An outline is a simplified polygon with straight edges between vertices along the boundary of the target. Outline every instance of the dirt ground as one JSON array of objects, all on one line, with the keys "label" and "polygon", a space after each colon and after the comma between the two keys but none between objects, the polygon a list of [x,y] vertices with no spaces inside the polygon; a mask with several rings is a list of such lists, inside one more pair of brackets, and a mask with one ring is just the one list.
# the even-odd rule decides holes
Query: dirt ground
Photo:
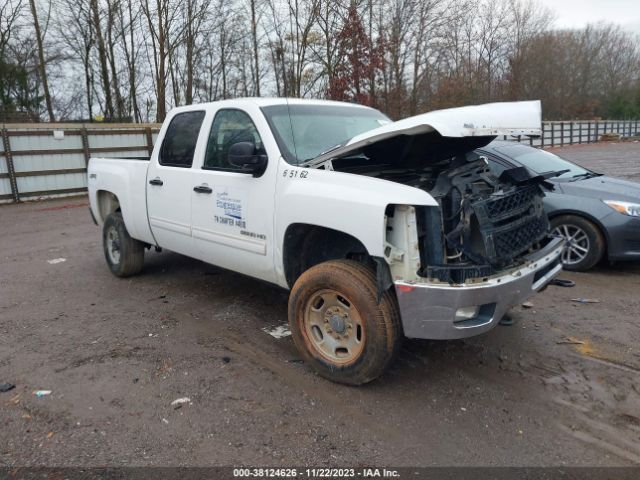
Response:
[{"label": "dirt ground", "polygon": [[[464,341],[407,341],[389,373],[367,387],[351,388],[330,383],[314,375],[300,360],[290,337],[274,338],[262,330],[286,323],[287,291],[168,252],[147,254],[144,273],[131,279],[117,279],[109,273],[102,254],[99,229],[90,220],[85,196],[52,201],[0,206],[0,382],[16,383],[16,389],[0,394],[0,466],[205,466],[216,465],[305,466],[354,466],[509,465],[532,466],[585,465],[640,465],[640,265],[602,265],[590,274],[563,273],[562,277],[575,280],[576,288],[551,287],[532,299],[533,307],[513,309],[514,326],[499,326],[488,334]],[[598,170],[639,179],[640,143],[568,147],[561,154]],[[600,303],[578,304],[572,298],[598,299]],[[191,400],[178,408],[170,403],[184,396]],[[53,393],[39,398],[32,392],[42,389]]]}]

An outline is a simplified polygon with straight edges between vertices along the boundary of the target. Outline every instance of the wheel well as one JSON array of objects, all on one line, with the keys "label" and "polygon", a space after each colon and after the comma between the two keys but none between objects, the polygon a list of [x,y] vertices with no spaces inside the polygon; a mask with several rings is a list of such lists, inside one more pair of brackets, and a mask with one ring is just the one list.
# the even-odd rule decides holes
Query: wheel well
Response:
[{"label": "wheel well", "polygon": [[119,200],[116,195],[108,191],[102,190],[97,191],[97,200],[98,210],[100,218],[98,219],[100,223],[103,223],[107,216],[112,213],[121,210]]},{"label": "wheel well", "polygon": [[591,216],[583,212],[579,212],[570,210],[563,211],[557,211],[552,213],[548,215],[549,221],[551,221],[555,218],[566,215],[570,216],[574,216],[582,218],[594,224],[601,234],[604,240],[605,256],[608,252],[609,238],[606,230],[603,226],[598,220]]},{"label": "wheel well", "polygon": [[303,272],[316,265],[325,261],[339,259],[352,259],[376,268],[376,263],[368,253],[362,242],[350,235],[340,231],[314,225],[297,223],[290,225],[285,232],[283,250],[283,260],[285,277],[289,286],[292,287],[296,280]]}]

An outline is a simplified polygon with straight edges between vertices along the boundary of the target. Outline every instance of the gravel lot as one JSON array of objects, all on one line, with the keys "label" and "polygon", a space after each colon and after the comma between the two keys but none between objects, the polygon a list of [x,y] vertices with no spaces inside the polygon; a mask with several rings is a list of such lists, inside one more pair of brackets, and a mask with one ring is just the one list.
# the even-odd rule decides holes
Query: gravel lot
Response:
[{"label": "gravel lot", "polygon": [[[515,308],[513,326],[499,326],[488,334],[465,341],[407,341],[389,374],[366,387],[352,388],[332,384],[314,375],[299,359],[290,337],[276,339],[262,330],[286,323],[287,291],[168,252],[147,254],[144,273],[127,281],[111,276],[103,259],[99,230],[90,220],[85,196],[0,207],[0,382],[16,383],[16,389],[0,394],[0,466],[130,466],[286,465],[343,466],[378,465],[408,466],[437,465],[640,465],[640,296],[640,265],[599,266],[593,274],[562,274],[578,283],[575,288],[551,287],[532,299],[533,308]],[[640,180],[640,143],[567,147],[561,154],[597,170]],[[579,304],[570,300],[579,297],[598,299],[599,303]],[[170,403],[184,396],[191,400],[177,408]],[[42,389],[53,391],[40,399],[32,392]]]}]

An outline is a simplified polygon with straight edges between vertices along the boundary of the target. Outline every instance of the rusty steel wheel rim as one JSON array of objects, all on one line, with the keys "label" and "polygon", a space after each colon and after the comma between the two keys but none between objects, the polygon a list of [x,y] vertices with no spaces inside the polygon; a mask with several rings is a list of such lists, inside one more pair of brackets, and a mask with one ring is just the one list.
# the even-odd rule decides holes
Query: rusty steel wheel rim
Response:
[{"label": "rusty steel wheel rim", "polygon": [[313,350],[332,363],[343,365],[352,363],[358,359],[364,347],[364,326],[361,318],[356,308],[345,296],[334,290],[326,289],[314,293],[306,304],[303,322],[303,329],[305,336],[305,341]]},{"label": "rusty steel wheel rim", "polygon": [[110,259],[112,263],[116,265],[120,263],[120,240],[119,235],[117,230],[113,225],[108,229],[106,241],[107,247],[107,251]]}]

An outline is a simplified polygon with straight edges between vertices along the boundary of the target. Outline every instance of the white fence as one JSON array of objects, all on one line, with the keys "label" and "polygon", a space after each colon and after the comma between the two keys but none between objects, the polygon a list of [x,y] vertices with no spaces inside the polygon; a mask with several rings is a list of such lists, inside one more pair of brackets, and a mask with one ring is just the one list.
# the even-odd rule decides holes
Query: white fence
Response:
[{"label": "white fence", "polygon": [[[86,166],[90,156],[150,156],[160,125],[155,124],[4,124],[1,129],[2,141],[0,148],[0,202],[17,202],[21,200],[55,196],[85,192],[87,187]],[[547,147],[596,142],[605,134],[617,134],[623,137],[639,136],[640,132],[639,120],[627,121],[609,121],[596,121],[543,122],[543,134],[538,138],[520,137],[515,140],[537,147]]]},{"label": "white fence", "polygon": [[[634,137],[640,134],[640,120],[603,120],[601,121],[563,121],[543,122],[543,134],[539,137],[519,137],[517,140],[535,147],[554,147],[584,143],[591,143],[600,141],[602,135],[609,134],[616,134],[623,138]],[[513,140],[513,138],[504,138],[509,139]]]},{"label": "white fence", "polygon": [[87,186],[86,167],[90,156],[149,156],[159,128],[157,124],[103,124],[5,124],[1,128],[2,140],[0,147],[0,202],[24,200],[84,192]]}]

